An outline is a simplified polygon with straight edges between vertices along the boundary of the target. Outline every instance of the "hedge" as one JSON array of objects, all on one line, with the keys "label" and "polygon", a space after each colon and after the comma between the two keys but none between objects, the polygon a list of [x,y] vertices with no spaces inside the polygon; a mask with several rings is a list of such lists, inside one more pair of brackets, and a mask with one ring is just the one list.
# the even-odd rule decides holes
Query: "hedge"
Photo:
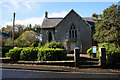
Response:
[{"label": "hedge", "polygon": [[5,53],[10,52],[8,51],[14,47],[10,46],[4,46],[6,47],[2,47],[2,57],[5,57]]},{"label": "hedge", "polygon": [[53,41],[49,43],[48,41],[44,46],[44,48],[59,48],[64,49],[64,47],[61,42],[60,42]]},{"label": "hedge", "polygon": [[20,54],[23,48],[13,48],[15,49],[10,49],[8,53],[6,53],[6,57],[9,57],[13,60],[19,60],[20,58]]},{"label": "hedge", "polygon": [[36,60],[37,59],[38,49],[36,48],[25,48],[21,51],[20,55],[20,59],[23,60]]},{"label": "hedge", "polygon": [[10,49],[8,53],[6,53],[6,57],[9,57],[13,60],[37,60],[41,61],[52,60],[63,60],[66,56],[66,50],[62,49],[65,47],[59,42],[54,42],[56,41],[48,43],[43,47],[42,46],[40,42],[38,47],[28,47],[18,48]]},{"label": "hedge", "polygon": [[62,60],[66,58],[66,50],[58,48],[54,49],[55,48],[42,48],[38,50],[38,56],[37,54],[38,60],[39,61],[55,61]]}]

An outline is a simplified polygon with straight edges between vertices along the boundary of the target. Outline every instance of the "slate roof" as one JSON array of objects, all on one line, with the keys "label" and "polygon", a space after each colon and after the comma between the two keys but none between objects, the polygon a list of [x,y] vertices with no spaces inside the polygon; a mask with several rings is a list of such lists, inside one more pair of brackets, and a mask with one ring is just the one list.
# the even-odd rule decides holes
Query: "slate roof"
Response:
[{"label": "slate roof", "polygon": [[47,18],[45,19],[44,19],[42,24],[42,28],[52,28],[56,26],[59,22],[63,20],[63,18]]},{"label": "slate roof", "polygon": [[[53,28],[65,18],[45,18],[43,21],[41,28]],[[82,17],[83,21],[84,20],[93,27],[95,26],[94,22],[92,20],[95,18],[93,17]]]}]

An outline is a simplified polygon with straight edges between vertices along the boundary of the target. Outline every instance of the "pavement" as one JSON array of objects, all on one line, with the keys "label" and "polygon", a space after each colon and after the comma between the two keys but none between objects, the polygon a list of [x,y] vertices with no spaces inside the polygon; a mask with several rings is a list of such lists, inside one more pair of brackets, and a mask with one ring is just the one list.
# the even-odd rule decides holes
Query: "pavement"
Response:
[{"label": "pavement", "polygon": [[2,63],[0,67],[0,68],[5,69],[12,69],[27,70],[41,71],[45,71],[60,72],[67,72],[82,73],[115,73],[120,74],[120,69],[109,69],[95,68],[78,68],[66,66],[57,66],[53,65],[55,66],[51,65],[41,65],[27,64],[4,64]]}]

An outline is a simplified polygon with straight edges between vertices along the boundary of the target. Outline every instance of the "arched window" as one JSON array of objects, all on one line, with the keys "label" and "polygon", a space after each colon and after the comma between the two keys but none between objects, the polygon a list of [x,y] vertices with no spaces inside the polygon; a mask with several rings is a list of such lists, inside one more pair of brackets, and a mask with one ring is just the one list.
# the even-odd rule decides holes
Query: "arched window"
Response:
[{"label": "arched window", "polygon": [[48,40],[49,42],[52,41],[52,33],[50,31],[48,35]]},{"label": "arched window", "polygon": [[74,25],[73,24],[70,28],[69,33],[69,38],[77,38],[77,31]]}]

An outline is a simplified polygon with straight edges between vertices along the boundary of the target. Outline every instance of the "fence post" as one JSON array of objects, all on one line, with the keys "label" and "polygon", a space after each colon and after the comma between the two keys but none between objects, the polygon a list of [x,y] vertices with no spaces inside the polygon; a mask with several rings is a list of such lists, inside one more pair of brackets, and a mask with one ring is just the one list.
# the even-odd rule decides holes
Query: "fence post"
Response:
[{"label": "fence post", "polygon": [[77,62],[79,62],[79,58],[80,54],[79,55],[80,51],[80,48],[76,47],[75,49],[74,47],[74,57],[75,67],[79,67],[79,63]]},{"label": "fence post", "polygon": [[100,58],[100,66],[103,68],[107,67],[106,66],[106,51],[105,47],[101,47],[99,48]]}]

